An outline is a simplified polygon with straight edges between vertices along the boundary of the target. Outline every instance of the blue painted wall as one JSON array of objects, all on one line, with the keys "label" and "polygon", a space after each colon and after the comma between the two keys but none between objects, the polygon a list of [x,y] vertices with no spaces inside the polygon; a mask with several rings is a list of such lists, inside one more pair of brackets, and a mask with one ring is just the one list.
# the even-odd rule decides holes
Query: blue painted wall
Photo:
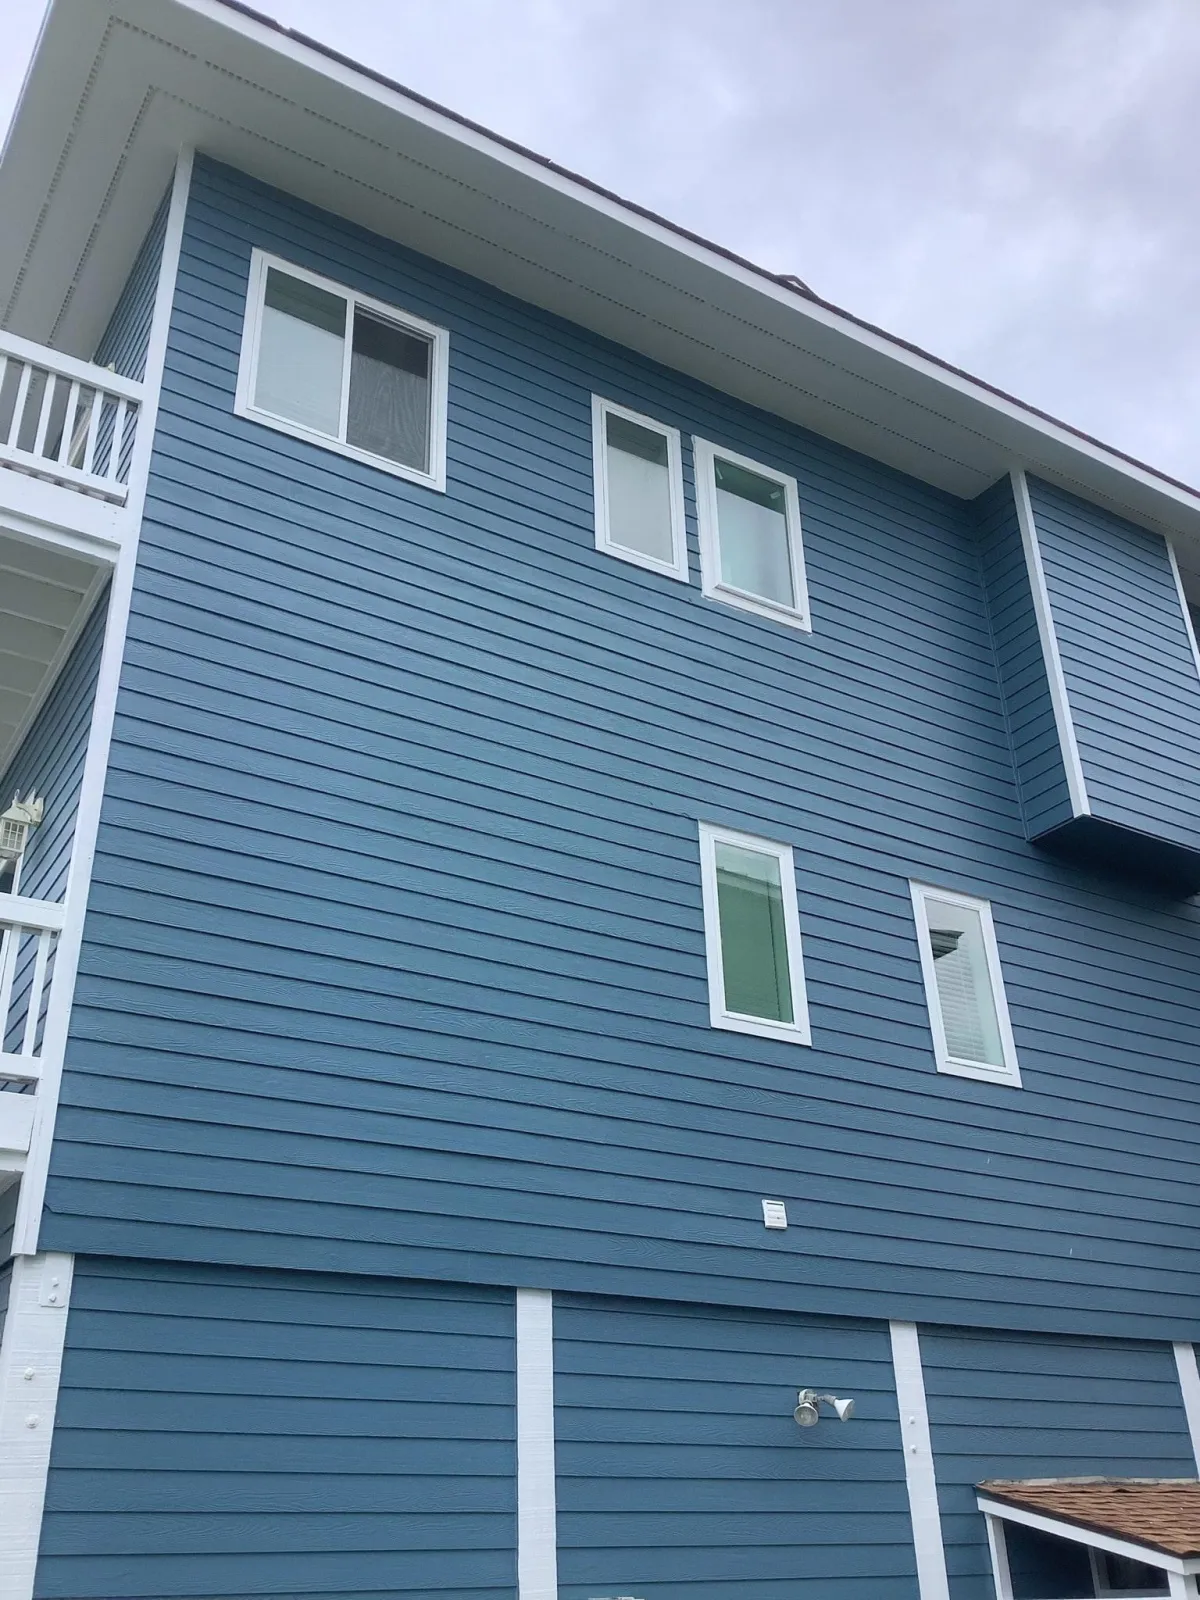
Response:
[{"label": "blue painted wall", "polygon": [[1006,477],[976,501],[981,560],[995,654],[1026,836],[1031,840],[1070,820],[1073,813],[1011,482]]},{"label": "blue painted wall", "polygon": [[161,202],[136,259],[133,268],[95,353],[94,361],[101,366],[111,366],[121,375],[139,382],[143,381],[169,206],[169,192]]},{"label": "blue painted wall", "polygon": [[[757,1600],[908,1600],[916,1595],[915,1566],[887,1327],[784,1316],[746,1315],[701,1308],[558,1297],[555,1306],[555,1374],[559,1592],[562,1600],[584,1600],[597,1595],[635,1595],[644,1600],[726,1600],[750,1594]],[[845,1425],[828,1416],[813,1429],[799,1429],[792,1416],[800,1386],[848,1394],[856,1400],[857,1416]]]},{"label": "blue painted wall", "polygon": [[1168,1345],[1038,1338],[1002,1334],[987,1338],[965,1330],[921,1329],[921,1347],[952,1600],[994,1600],[986,1538],[974,1486],[985,1479],[1094,1475],[1195,1477],[1196,1471],[1172,1350]]},{"label": "blue painted wall", "polygon": [[1038,480],[1030,478],[1030,494],[1068,694],[1091,808],[1096,817],[1200,853],[1200,681],[1164,538]]},{"label": "blue painted wall", "polygon": [[6,806],[14,793],[36,793],[47,802],[43,824],[31,831],[21,867],[20,893],[35,898],[61,902],[65,891],[108,607],[107,590],[96,603],[56,681],[7,770],[0,779],[0,796]]},{"label": "blue painted wall", "polygon": [[[507,1283],[836,1314],[1168,1336],[1200,1328],[1196,1154],[1200,1129],[1199,911],[1044,858],[1025,841],[987,612],[974,509],[203,161],[191,203],[43,1236],[48,1248]],[[449,492],[438,495],[231,414],[250,250],[257,244],[451,328]],[[798,475],[815,627],[811,637],[728,608],[593,549],[590,422],[592,390]],[[696,819],[739,826],[795,845],[814,1048],[711,1030],[708,1024]],[[936,1074],[907,885],[909,876],[992,897],[1025,1090]],[[794,1226],[784,1235],[763,1231],[760,1197],[785,1198]],[[684,449],[690,541],[695,533],[690,454]]]},{"label": "blue painted wall", "polygon": [[77,1261],[35,1591],[40,1600],[274,1596],[359,1600],[368,1595],[475,1600],[511,1600],[515,1586],[515,1313],[511,1292],[110,1261]]}]

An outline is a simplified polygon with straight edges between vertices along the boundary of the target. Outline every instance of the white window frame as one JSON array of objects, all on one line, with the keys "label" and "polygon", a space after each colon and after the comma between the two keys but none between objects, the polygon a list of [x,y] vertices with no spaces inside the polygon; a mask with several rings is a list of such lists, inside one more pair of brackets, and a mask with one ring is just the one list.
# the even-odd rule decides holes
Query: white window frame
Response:
[{"label": "white window frame", "polygon": [[[812,629],[804,556],[797,482],[794,477],[700,438],[693,437],[693,448],[703,595],[707,597],[810,633]],[[724,583],[721,579],[718,509],[716,499],[715,462],[718,457],[783,487],[790,559],[796,604],[788,607]]]},{"label": "white window frame", "polygon": [[[942,1073],[1017,1087],[1022,1086],[990,904],[987,900],[916,881],[909,881],[916,926],[921,967],[933,1041],[937,1070]],[[988,972],[991,983],[1004,1061],[1001,1067],[952,1057],[947,1047],[931,941],[927,903],[931,898],[979,913]]]},{"label": "white window frame", "polygon": [[[699,824],[702,893],[711,1027],[810,1046],[811,1040],[793,852],[792,846],[703,822]],[[774,856],[779,863],[793,1016],[793,1023],[778,1022],[726,1010],[724,999],[724,985],[715,850],[718,842]]]},{"label": "white window frame", "polygon": [[[400,478],[443,492],[446,487],[446,430],[449,363],[449,332],[397,307],[375,299],[255,247],[252,253],[234,407],[235,414]],[[272,267],[343,299],[348,307],[338,437],[308,427],[254,405],[261,329],[267,274]],[[352,315],[358,307],[402,329],[429,340],[431,347],[430,365],[429,470],[424,472],[367,451],[346,442],[353,332]]]},{"label": "white window frame", "polygon": [[[593,439],[593,471],[595,514],[595,544],[598,551],[652,571],[688,583],[689,573],[684,506],[681,437],[678,430],[598,395],[592,396]],[[608,462],[606,419],[610,413],[665,438],[667,445],[672,546],[672,561],[664,562],[621,544],[612,538],[609,519]]]}]

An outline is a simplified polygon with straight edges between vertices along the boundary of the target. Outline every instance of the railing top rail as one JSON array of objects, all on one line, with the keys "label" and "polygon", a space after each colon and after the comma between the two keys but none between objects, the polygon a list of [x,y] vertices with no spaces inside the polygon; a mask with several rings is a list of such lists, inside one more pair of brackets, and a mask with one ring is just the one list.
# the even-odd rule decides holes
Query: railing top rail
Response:
[{"label": "railing top rail", "polygon": [[42,367],[118,398],[123,398],[140,404],[144,395],[144,385],[94,365],[4,331],[0,331],[0,355],[7,355],[23,362]]},{"label": "railing top rail", "polygon": [[36,930],[61,931],[64,923],[65,906],[60,903],[44,901],[18,895],[0,894],[0,930],[6,927],[13,926]]}]

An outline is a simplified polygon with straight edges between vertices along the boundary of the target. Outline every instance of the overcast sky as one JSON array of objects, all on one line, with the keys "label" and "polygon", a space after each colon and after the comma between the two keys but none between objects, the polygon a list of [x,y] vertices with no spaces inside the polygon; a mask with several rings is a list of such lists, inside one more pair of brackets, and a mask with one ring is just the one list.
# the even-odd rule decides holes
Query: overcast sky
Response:
[{"label": "overcast sky", "polygon": [[[335,0],[259,0],[262,9],[500,132],[775,270],[799,273],[817,292],[1167,471],[1200,483],[1200,0]],[[0,0],[5,21],[0,69],[0,124],[7,123],[43,9],[42,0]]]}]

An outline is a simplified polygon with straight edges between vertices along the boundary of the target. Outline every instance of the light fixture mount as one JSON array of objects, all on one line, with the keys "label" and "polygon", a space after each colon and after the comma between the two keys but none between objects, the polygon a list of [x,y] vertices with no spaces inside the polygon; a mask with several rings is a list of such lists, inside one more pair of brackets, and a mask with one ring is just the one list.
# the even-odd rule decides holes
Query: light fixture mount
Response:
[{"label": "light fixture mount", "polygon": [[816,1426],[820,1419],[820,1405],[827,1404],[841,1422],[850,1420],[856,1412],[854,1399],[837,1397],[831,1394],[824,1394],[808,1388],[798,1390],[796,1407],[793,1414],[795,1422],[802,1427]]}]

